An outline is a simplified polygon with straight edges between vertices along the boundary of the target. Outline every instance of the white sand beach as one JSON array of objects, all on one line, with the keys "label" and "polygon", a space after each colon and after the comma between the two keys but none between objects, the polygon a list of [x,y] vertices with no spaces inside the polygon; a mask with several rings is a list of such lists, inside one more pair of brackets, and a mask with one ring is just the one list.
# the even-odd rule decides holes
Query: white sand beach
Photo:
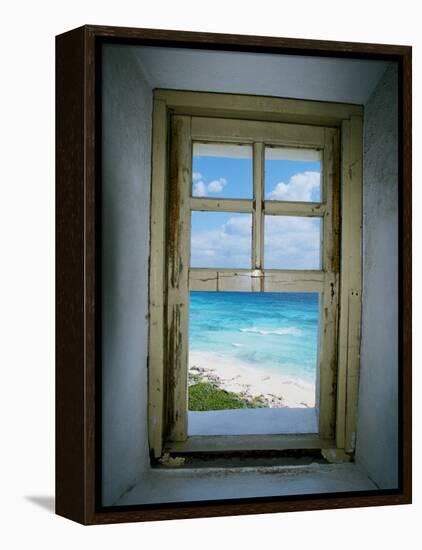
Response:
[{"label": "white sand beach", "polygon": [[263,396],[272,408],[286,407],[297,408],[315,407],[315,386],[303,380],[276,374],[272,372],[254,368],[234,359],[217,354],[206,352],[189,352],[189,363],[190,383],[194,383],[194,378],[216,383],[219,387],[228,391],[246,395],[252,397]]}]

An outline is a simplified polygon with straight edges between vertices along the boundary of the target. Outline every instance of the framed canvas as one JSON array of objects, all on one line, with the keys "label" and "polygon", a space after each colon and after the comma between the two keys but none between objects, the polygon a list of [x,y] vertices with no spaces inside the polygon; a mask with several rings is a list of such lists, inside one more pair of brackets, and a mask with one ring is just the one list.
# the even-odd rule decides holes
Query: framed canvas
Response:
[{"label": "framed canvas", "polygon": [[56,373],[56,513],[84,524],[92,524],[411,503],[411,47],[97,26],[84,26],[56,37],[56,236],[57,240]]}]

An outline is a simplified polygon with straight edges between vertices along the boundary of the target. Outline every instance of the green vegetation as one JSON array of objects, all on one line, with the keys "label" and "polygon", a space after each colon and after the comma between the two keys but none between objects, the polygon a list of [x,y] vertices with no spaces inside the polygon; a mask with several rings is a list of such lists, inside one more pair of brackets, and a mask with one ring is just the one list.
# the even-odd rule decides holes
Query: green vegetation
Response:
[{"label": "green vegetation", "polygon": [[199,382],[190,386],[188,390],[189,411],[203,411],[233,409],[256,408],[261,408],[266,406],[264,399],[260,396],[251,398],[221,389],[215,384],[208,382]]}]

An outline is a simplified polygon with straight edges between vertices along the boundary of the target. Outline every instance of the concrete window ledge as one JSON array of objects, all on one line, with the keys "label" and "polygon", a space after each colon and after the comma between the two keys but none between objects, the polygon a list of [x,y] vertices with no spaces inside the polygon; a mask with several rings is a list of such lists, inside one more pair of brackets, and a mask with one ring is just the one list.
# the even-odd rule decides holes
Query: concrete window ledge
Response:
[{"label": "concrete window ledge", "polygon": [[211,500],[217,499],[246,498],[345,492],[374,490],[378,488],[359,465],[352,463],[343,464],[313,464],[305,466],[226,468],[158,469],[146,471],[136,485],[119,498],[115,505],[131,505]]},{"label": "concrete window ledge", "polygon": [[257,435],[281,434],[310,434],[318,432],[318,420],[316,408],[286,408],[278,409],[274,408],[221,410],[200,412],[194,411],[188,411],[188,436],[215,435]]}]

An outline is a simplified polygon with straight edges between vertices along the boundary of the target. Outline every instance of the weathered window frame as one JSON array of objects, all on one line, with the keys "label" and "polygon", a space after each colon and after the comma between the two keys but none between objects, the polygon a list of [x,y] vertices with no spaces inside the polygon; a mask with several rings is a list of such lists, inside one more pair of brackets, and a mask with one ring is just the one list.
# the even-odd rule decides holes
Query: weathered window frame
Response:
[{"label": "weathered window frame", "polygon": [[[149,395],[149,445],[154,457],[162,456],[164,446],[174,451],[309,448],[335,449],[337,454],[354,452],[356,423],[361,305],[362,145],[362,106],[242,95],[156,90],[154,96],[151,217]],[[318,435],[296,436],[231,436],[187,437],[187,330],[187,289],[213,290],[217,272],[247,282],[247,290],[258,291],[262,282],[262,183],[264,143],[322,149],[324,157],[324,189],[330,189],[323,204],[268,201],[265,206],[267,214],[324,216],[324,257],[321,271],[270,271],[264,282],[267,290],[289,289],[322,291],[325,301],[321,310],[327,312],[324,326],[331,336],[322,339],[320,431]],[[173,247],[179,236],[188,243],[190,229],[186,215],[189,209],[251,212],[253,200],[191,198],[191,141],[253,142],[254,174],[254,199],[258,204],[253,220],[253,270],[209,270],[191,269],[189,278],[189,246]],[[235,283],[229,289],[241,289],[244,283]],[[275,282],[280,274],[283,282]]]}]

